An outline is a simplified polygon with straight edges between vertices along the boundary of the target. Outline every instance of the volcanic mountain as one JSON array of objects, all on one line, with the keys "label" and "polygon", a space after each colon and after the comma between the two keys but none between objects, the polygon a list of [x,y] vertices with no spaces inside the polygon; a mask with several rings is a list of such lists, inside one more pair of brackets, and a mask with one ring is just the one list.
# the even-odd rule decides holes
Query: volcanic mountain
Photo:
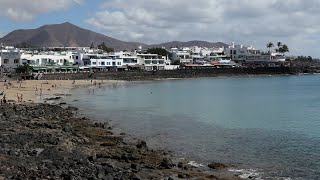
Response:
[{"label": "volcanic mountain", "polygon": [[8,34],[2,38],[0,38],[0,43],[4,43],[6,45],[10,45],[14,46],[23,44],[27,44],[36,47],[89,47],[92,42],[95,46],[104,42],[106,46],[114,48],[116,50],[128,50],[137,49],[141,44],[144,48],[157,47],[187,47],[191,46],[212,47],[221,47],[227,45],[223,43],[212,43],[204,41],[197,41],[181,42],[175,41],[161,44],[151,45],[147,45],[143,43],[135,42],[127,42],[123,41],[110,37],[79,27],[68,22],[65,23],[59,24],[45,25],[35,29],[21,29],[13,31]]}]

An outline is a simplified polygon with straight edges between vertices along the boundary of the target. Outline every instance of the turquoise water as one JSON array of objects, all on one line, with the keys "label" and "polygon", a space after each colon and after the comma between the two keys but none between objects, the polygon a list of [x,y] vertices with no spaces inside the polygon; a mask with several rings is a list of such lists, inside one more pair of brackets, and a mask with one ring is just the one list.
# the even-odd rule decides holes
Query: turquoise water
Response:
[{"label": "turquoise water", "polygon": [[306,75],[304,76],[277,76],[230,78],[211,78],[157,81],[151,82],[120,84],[96,89],[94,94],[88,94],[88,89],[76,89],[74,99],[79,100],[72,103],[79,107],[84,113],[101,121],[108,121],[112,120],[112,124],[117,128],[130,134],[134,137],[146,139],[148,144],[153,147],[171,150],[178,156],[188,158],[204,164],[210,162],[215,161],[234,164],[236,168],[255,172],[255,176],[265,179],[283,178],[302,179],[320,179],[320,75]]}]

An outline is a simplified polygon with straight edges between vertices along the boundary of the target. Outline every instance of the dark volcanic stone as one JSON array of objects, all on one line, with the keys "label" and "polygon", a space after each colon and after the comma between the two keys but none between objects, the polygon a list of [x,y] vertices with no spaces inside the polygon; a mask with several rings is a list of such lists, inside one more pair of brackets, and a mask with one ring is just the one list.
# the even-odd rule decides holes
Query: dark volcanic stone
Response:
[{"label": "dark volcanic stone", "polygon": [[220,163],[212,163],[207,165],[209,166],[208,167],[212,169],[223,169],[229,167],[227,165]]},{"label": "dark volcanic stone", "polygon": [[141,179],[137,174],[133,174],[130,176],[130,180],[141,180]]},{"label": "dark volcanic stone", "polygon": [[174,165],[170,159],[166,158],[164,158],[160,164],[160,167],[166,169],[170,169],[174,167]]},{"label": "dark volcanic stone", "polygon": [[136,146],[137,148],[142,149],[147,149],[147,145],[145,141],[140,140],[140,142],[139,140]]}]

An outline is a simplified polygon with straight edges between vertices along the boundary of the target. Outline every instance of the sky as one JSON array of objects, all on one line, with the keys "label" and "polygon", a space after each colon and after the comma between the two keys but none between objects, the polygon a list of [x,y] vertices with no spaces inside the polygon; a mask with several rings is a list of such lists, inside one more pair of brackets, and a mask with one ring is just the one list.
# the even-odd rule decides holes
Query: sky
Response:
[{"label": "sky", "polygon": [[318,18],[320,14],[320,0],[314,0],[53,0],[0,0],[0,37],[16,29],[34,29],[46,24],[56,24],[66,22],[115,38],[126,41],[136,41],[150,44],[173,41],[203,40],[213,42],[224,42],[228,44],[233,43],[247,45],[252,45],[258,49],[267,50],[266,45],[269,41],[274,43],[281,42],[288,45],[291,55],[300,55],[320,57],[318,50],[318,42],[320,38],[320,24]]}]

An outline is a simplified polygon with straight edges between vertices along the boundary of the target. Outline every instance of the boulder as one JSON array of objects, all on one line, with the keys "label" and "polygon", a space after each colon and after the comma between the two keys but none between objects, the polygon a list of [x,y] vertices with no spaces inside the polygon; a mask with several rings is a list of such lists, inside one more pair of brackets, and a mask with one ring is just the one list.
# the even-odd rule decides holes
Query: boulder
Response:
[{"label": "boulder", "polygon": [[168,169],[172,169],[174,166],[174,165],[170,159],[166,158],[164,158],[160,164],[160,166],[159,164],[160,168]]},{"label": "boulder", "polygon": [[136,147],[139,149],[147,149],[147,145],[145,141],[141,140],[140,139],[137,143]]},{"label": "boulder", "polygon": [[229,167],[227,165],[220,163],[212,163],[208,164],[208,167],[212,169],[223,169]]}]

